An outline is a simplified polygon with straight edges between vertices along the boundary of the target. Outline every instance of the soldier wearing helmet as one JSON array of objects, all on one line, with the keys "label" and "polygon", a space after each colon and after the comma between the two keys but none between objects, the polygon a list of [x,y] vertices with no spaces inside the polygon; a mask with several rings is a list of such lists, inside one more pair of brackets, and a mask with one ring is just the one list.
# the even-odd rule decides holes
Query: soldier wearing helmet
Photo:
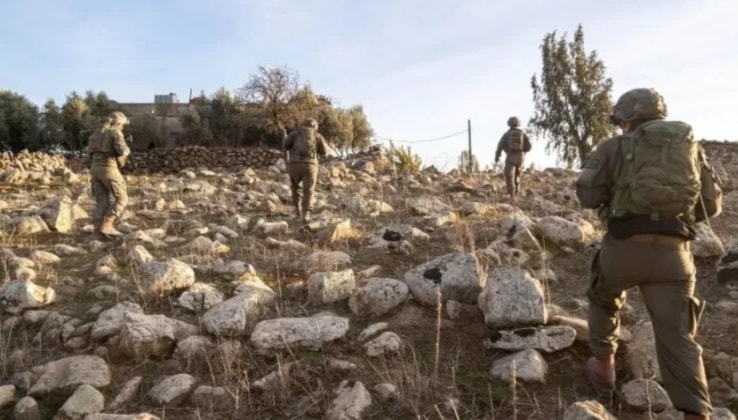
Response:
[{"label": "soldier wearing helmet", "polygon": [[318,131],[318,122],[312,118],[307,118],[303,123],[284,138],[283,143],[286,158],[292,196],[292,201],[295,208],[296,218],[304,224],[309,223],[314,201],[314,192],[317,180],[318,170],[318,156],[326,156],[328,147],[324,138]]},{"label": "soldier wearing helmet", "polygon": [[115,222],[122,217],[128,202],[127,187],[124,179],[120,172],[120,168],[124,166],[130,151],[123,136],[122,129],[129,121],[123,112],[114,112],[104,119],[102,128],[90,137],[88,145],[88,155],[91,161],[90,175],[91,174],[92,193],[96,201],[96,205],[93,214],[93,234],[96,239],[103,240],[122,234],[114,227]]},{"label": "soldier wearing helmet", "polygon": [[[694,222],[720,215],[720,188],[701,147],[695,142],[690,125],[677,121],[666,121],[667,109],[662,96],[654,89],[638,88],[624,93],[614,106],[608,121],[619,126],[623,133],[601,142],[586,160],[576,183],[577,195],[583,207],[599,210],[608,230],[592,263],[591,283],[587,292],[589,307],[590,348],[593,354],[584,367],[587,377],[598,391],[614,391],[616,386],[615,359],[620,322],[619,312],[625,303],[627,289],[638,285],[652,321],[658,362],[664,385],[674,406],[685,413],[684,420],[708,419],[712,410],[702,358],[702,349],[694,338],[705,303],[695,296],[695,267],[688,243],[695,238]],[[686,181],[662,188],[664,181],[678,180],[683,176]],[[677,210],[670,210],[670,202],[688,202]],[[668,200],[660,201],[659,194],[669,195]],[[655,184],[661,191],[652,188]]]},{"label": "soldier wearing helmet", "polygon": [[513,202],[519,190],[519,181],[520,175],[524,162],[524,157],[531,149],[530,138],[519,128],[520,122],[517,117],[513,116],[508,119],[507,124],[509,128],[503,135],[499,141],[495,155],[495,163],[498,163],[502,152],[504,151],[506,155],[504,170],[507,190]]}]

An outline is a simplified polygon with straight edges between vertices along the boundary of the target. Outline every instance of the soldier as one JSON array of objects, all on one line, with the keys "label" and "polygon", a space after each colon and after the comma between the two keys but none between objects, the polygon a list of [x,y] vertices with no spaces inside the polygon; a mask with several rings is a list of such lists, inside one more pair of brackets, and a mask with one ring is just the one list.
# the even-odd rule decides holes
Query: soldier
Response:
[{"label": "soldier", "polygon": [[[125,141],[122,131],[123,126],[130,122],[122,112],[114,112],[105,120],[102,129],[90,136],[88,147],[88,155],[91,161],[90,172],[91,176],[92,192],[96,201],[96,206],[93,212],[93,234],[96,239],[106,239],[111,236],[120,236],[121,234],[114,226],[115,221],[122,216],[128,202],[126,182],[120,172],[120,168],[124,166],[130,151]],[[111,195],[113,200],[111,204]]]},{"label": "soldier", "polygon": [[591,283],[586,293],[590,303],[588,322],[590,333],[589,345],[594,356],[587,361],[584,372],[597,391],[606,392],[615,390],[615,355],[620,328],[619,312],[625,303],[627,289],[638,285],[651,319],[655,336],[657,357],[664,386],[676,408],[685,413],[685,420],[707,419],[712,410],[702,358],[702,349],[695,339],[697,328],[705,303],[694,295],[696,271],[689,245],[695,237],[695,223],[719,215],[721,211],[721,195],[719,181],[708,164],[703,149],[695,140],[690,125],[677,121],[665,121],[667,109],[661,95],[652,89],[633,89],[620,96],[608,120],[621,128],[623,133],[603,141],[585,161],[576,184],[577,195],[583,207],[599,210],[608,230],[592,263]]},{"label": "soldier", "polygon": [[513,116],[509,118],[507,122],[509,130],[505,132],[499,141],[495,155],[495,164],[498,163],[502,152],[504,151],[506,155],[504,171],[507,189],[512,201],[515,202],[515,196],[519,191],[519,180],[520,174],[524,161],[524,157],[531,149],[531,144],[527,135],[519,128],[520,122],[518,118]]},{"label": "soldier", "polygon": [[297,220],[302,219],[303,224],[307,224],[310,220],[314,200],[313,196],[318,174],[318,156],[325,157],[328,149],[324,137],[317,131],[318,125],[316,119],[308,118],[303,123],[283,139],[283,147],[288,165],[287,169],[290,177],[292,197],[292,202],[295,207]]}]

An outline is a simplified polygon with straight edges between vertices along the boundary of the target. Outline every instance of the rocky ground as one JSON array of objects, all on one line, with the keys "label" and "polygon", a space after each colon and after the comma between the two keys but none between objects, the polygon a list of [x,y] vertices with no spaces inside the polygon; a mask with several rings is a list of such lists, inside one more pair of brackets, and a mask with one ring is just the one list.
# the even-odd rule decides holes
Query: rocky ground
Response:
[{"label": "rocky ground", "polygon": [[[222,173],[203,168],[162,176],[129,175],[131,205],[121,229],[126,235],[115,244],[91,241],[89,215],[93,207],[86,172],[72,172],[61,159],[38,157],[15,164],[6,160],[0,176],[5,185],[0,201],[0,257],[3,278],[0,284],[0,417],[20,419],[279,419],[283,418],[332,419],[679,419],[660,385],[650,325],[637,290],[630,291],[618,364],[618,394],[613,399],[600,399],[583,378],[582,365],[588,356],[585,295],[590,260],[603,230],[594,213],[580,210],[571,186],[576,174],[558,168],[524,174],[525,192],[515,207],[500,192],[504,181],[495,172],[465,176],[427,171],[412,175],[383,175],[381,165],[367,161],[347,164],[335,160],[321,169],[315,217],[306,232],[292,220],[284,165]],[[738,278],[735,213],[729,212],[701,229],[692,248],[699,266],[698,292],[709,301],[698,336],[704,347],[717,419],[731,419],[738,406],[738,352],[736,345],[738,294],[731,281]],[[733,209],[737,196],[726,190],[726,210]]]}]

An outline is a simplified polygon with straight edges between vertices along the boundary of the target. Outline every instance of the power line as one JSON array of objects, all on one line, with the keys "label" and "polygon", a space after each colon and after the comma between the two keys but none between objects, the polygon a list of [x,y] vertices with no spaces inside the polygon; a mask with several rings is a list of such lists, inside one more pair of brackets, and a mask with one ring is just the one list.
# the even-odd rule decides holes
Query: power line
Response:
[{"label": "power line", "polygon": [[385,137],[375,136],[376,139],[400,143],[410,144],[425,143],[435,142],[457,136],[462,134],[466,134],[469,130],[465,129],[464,130],[453,133],[439,137],[419,140],[397,140]]}]

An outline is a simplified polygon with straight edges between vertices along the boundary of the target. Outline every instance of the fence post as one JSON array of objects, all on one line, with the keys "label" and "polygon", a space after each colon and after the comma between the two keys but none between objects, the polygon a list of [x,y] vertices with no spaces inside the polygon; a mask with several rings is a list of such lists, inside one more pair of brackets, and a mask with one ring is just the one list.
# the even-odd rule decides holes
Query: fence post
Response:
[{"label": "fence post", "polygon": [[472,144],[471,123],[469,118],[467,121],[468,122],[468,126],[467,130],[468,134],[468,169],[470,175],[473,171],[473,161],[472,148]]}]

